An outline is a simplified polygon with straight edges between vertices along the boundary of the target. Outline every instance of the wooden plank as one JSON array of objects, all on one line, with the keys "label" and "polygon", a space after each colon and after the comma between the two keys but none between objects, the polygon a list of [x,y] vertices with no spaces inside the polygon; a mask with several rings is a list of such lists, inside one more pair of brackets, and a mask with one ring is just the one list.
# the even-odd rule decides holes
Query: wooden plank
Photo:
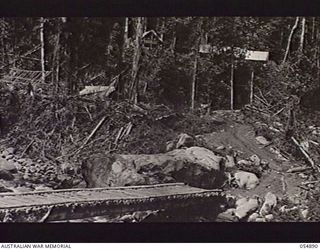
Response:
[{"label": "wooden plank", "polygon": [[58,220],[82,218],[86,216],[93,216],[106,215],[136,211],[167,209],[192,206],[206,201],[208,202],[215,199],[219,199],[223,196],[221,190],[206,190],[199,188],[192,187],[182,184],[177,184],[173,184],[155,185],[145,186],[110,188],[86,189],[76,189],[57,191],[51,191],[33,192],[17,194],[4,194],[0,195],[0,215],[9,212],[16,215],[16,221],[25,221],[29,213],[33,211],[42,210],[53,206],[54,208],[48,220]]}]

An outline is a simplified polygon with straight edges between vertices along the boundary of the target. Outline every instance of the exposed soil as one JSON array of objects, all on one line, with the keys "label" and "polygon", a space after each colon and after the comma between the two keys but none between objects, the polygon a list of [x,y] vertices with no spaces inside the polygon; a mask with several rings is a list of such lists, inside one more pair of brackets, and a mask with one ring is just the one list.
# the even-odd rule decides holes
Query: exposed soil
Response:
[{"label": "exposed soil", "polygon": [[[242,157],[247,158],[255,154],[262,160],[269,162],[269,170],[265,173],[264,173],[260,179],[260,183],[256,188],[251,190],[239,189],[239,188],[226,191],[234,195],[249,196],[257,195],[263,197],[266,193],[270,191],[280,197],[286,196],[291,196],[300,193],[301,189],[298,186],[303,179],[296,174],[289,173],[285,172],[292,166],[298,164],[294,162],[281,160],[276,154],[270,151],[272,144],[267,147],[259,145],[255,138],[254,128],[249,125],[241,124],[237,122],[228,122],[225,128],[219,132],[210,133],[202,136],[210,147],[218,147],[223,145],[227,148],[231,148],[237,152],[241,153]],[[283,185],[285,185],[285,189],[284,191]],[[282,183],[284,179],[285,184]]]}]

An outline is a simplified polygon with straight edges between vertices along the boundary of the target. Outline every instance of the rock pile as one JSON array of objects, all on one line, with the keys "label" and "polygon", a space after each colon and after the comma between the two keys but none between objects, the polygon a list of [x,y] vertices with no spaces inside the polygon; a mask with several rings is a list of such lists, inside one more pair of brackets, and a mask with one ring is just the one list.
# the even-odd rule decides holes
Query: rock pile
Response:
[{"label": "rock pile", "polygon": [[[47,163],[43,163],[40,159],[36,162],[28,158],[22,158],[15,155],[15,149],[11,148],[4,149],[0,153],[0,179],[3,183],[2,192],[27,192],[35,190],[46,190],[54,188],[70,188],[74,186],[74,183],[69,168],[64,169],[62,168],[58,169],[56,165]],[[69,174],[66,173],[69,171]]]},{"label": "rock pile", "polygon": [[230,206],[223,212],[218,215],[216,221],[223,222],[233,222],[237,221],[246,222],[268,222],[274,220],[274,215],[272,214],[277,204],[277,198],[272,192],[268,192],[262,200],[260,197],[255,196],[251,197],[233,197],[234,202],[232,206]]}]

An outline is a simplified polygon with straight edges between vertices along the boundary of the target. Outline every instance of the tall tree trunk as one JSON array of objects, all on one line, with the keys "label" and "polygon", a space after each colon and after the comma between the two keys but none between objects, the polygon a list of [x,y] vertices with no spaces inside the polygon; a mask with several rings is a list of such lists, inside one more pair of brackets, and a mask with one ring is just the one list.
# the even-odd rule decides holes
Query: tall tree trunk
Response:
[{"label": "tall tree trunk", "polygon": [[292,28],[290,33],[288,39],[286,50],[282,63],[283,65],[286,62],[290,49],[292,38],[295,31],[298,25],[299,19],[299,17],[296,17],[295,23]]},{"label": "tall tree trunk", "polygon": [[175,25],[173,29],[173,37],[171,46],[171,50],[173,54],[175,53],[176,41],[177,37],[176,39],[177,24],[175,22]]},{"label": "tall tree trunk", "polygon": [[124,46],[123,50],[124,52],[127,47],[128,49],[129,41],[129,36],[128,38],[129,32],[129,18],[127,17],[125,18],[124,31],[124,39],[123,37],[124,43],[123,41]]},{"label": "tall tree trunk", "polygon": [[251,106],[253,104],[254,90],[254,69],[252,68],[251,76],[250,85],[250,102]]},{"label": "tall tree trunk", "polygon": [[312,26],[311,41],[313,42],[314,41],[315,33],[315,17],[313,17],[312,20]]},{"label": "tall tree trunk", "polygon": [[1,38],[2,54],[2,65],[5,65],[6,64],[5,60],[6,56],[5,39],[5,22],[4,18],[1,18]]},{"label": "tall tree trunk", "polygon": [[41,54],[41,65],[42,79],[43,84],[45,81],[45,50],[44,33],[44,26],[45,20],[42,16],[40,19],[40,38]]},{"label": "tall tree trunk", "polygon": [[233,54],[232,52],[231,67],[230,84],[230,109],[233,110],[234,108],[234,65]]},{"label": "tall tree trunk", "polygon": [[192,78],[191,95],[191,110],[194,110],[195,104],[196,87],[197,70],[198,68],[198,53],[196,53],[194,59],[193,71]]},{"label": "tall tree trunk", "polygon": [[194,60],[192,77],[191,92],[191,110],[194,110],[195,106],[196,87],[197,73],[199,57],[199,49],[202,36],[202,23],[203,21],[201,17],[199,17],[199,18],[196,30],[197,38],[194,49]]},{"label": "tall tree trunk", "polygon": [[299,51],[301,55],[303,52],[304,43],[305,37],[305,33],[306,19],[304,16],[302,19],[302,26],[301,31],[300,42]]},{"label": "tall tree trunk", "polygon": [[60,69],[60,44],[61,28],[60,17],[57,21],[57,28],[56,39],[54,48],[53,53],[52,72],[52,81],[56,83],[56,87],[58,88],[59,79]]},{"label": "tall tree trunk", "polygon": [[134,54],[132,66],[131,79],[131,86],[129,91],[130,95],[130,101],[131,101],[135,104],[137,104],[138,100],[138,90],[139,88],[138,83],[139,81],[138,76],[139,70],[139,66],[141,55],[141,47],[143,31],[143,18],[141,17],[137,17],[136,20],[136,28]]},{"label": "tall tree trunk", "polygon": [[316,31],[315,37],[316,45],[316,57],[317,73],[317,80],[320,85],[320,57],[319,59],[320,55],[320,51],[319,36],[319,29],[317,26]]}]

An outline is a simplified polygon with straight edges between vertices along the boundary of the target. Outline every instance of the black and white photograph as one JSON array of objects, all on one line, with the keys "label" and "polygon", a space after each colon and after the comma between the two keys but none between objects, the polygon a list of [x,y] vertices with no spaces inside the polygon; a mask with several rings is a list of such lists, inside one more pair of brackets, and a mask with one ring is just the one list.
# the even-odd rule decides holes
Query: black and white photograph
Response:
[{"label": "black and white photograph", "polygon": [[262,223],[277,222],[318,222],[320,218],[320,99],[320,17],[305,16],[202,16],[62,17],[0,17],[0,221],[7,223],[87,223],[234,222]]}]

